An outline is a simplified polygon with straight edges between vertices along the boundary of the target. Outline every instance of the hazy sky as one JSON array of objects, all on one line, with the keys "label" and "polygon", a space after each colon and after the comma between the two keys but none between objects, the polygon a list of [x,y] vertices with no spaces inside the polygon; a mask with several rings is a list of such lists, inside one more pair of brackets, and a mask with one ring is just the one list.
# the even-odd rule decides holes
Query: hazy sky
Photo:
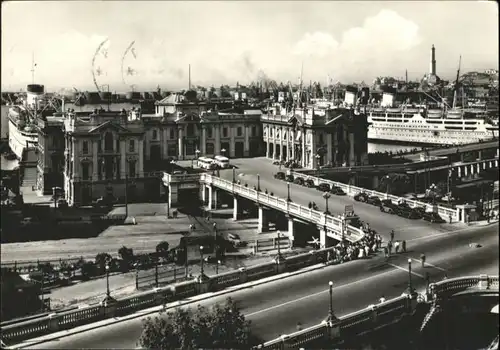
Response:
[{"label": "hazy sky", "polygon": [[[342,82],[361,81],[371,82],[374,77],[382,75],[403,76],[407,68],[410,79],[421,78],[429,69],[430,46],[436,46],[438,76],[451,79],[456,71],[460,53],[464,71],[498,68],[498,7],[495,2],[461,1],[407,1],[320,2],[304,1],[254,2],[226,1],[222,2],[96,1],[75,2],[71,1],[44,2],[2,2],[2,52],[1,89],[17,89],[31,83],[32,51],[36,61],[35,80],[53,91],[63,87],[83,89],[93,89],[92,66],[93,58],[100,43],[109,38],[95,57],[94,68],[98,85],[109,84],[114,91],[127,91],[132,83],[139,90],[151,89],[159,85],[165,88],[186,88],[188,83],[188,66],[190,62],[193,84],[208,85],[247,83],[264,74],[273,79],[297,81],[303,60],[305,81],[314,80],[325,82],[327,74]],[[133,40],[134,45],[124,57],[124,52]]]}]

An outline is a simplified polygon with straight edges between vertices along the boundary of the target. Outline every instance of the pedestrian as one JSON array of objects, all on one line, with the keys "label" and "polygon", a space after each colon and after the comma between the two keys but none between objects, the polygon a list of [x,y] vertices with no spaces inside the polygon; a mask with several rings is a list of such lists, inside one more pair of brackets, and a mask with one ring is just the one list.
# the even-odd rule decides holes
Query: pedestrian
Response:
[{"label": "pedestrian", "polygon": [[404,239],[402,242],[402,249],[405,254],[406,252],[406,242]]},{"label": "pedestrian", "polygon": [[400,245],[399,241],[396,241],[394,245],[396,255],[397,254],[399,253],[399,245]]},{"label": "pedestrian", "polygon": [[426,257],[424,253],[423,252],[420,256],[421,263],[422,267],[425,267],[425,263]]},{"label": "pedestrian", "polygon": [[390,241],[387,243],[387,247],[388,249],[389,255],[392,254],[392,241]]},{"label": "pedestrian", "polygon": [[388,258],[389,256],[389,252],[387,247],[384,247],[384,254],[385,258]]},{"label": "pedestrian", "polygon": [[308,204],[308,208],[311,209],[312,209],[312,204],[310,201]]},{"label": "pedestrian", "polygon": [[452,215],[450,212],[449,217],[449,222],[451,225],[452,221]]},{"label": "pedestrian", "polygon": [[367,245],[364,250],[365,250],[365,256],[368,257],[369,255],[369,246]]},{"label": "pedestrian", "polygon": [[391,230],[390,237],[391,237],[391,241],[394,241],[394,233],[395,235],[394,230]]}]

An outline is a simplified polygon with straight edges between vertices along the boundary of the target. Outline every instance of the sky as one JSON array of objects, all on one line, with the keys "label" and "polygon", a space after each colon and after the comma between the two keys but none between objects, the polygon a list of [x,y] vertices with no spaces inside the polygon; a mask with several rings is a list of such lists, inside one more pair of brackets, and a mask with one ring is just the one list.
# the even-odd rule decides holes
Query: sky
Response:
[{"label": "sky", "polygon": [[462,72],[498,68],[498,6],[496,2],[472,1],[345,1],[276,1],[167,2],[153,1],[39,1],[3,1],[1,16],[1,90],[19,90],[32,82],[32,56],[35,63],[35,82],[45,85],[48,92],[64,88],[95,91],[94,80],[99,87],[108,84],[111,91],[145,90],[187,88],[190,63],[192,84],[205,86],[225,84],[245,84],[262,79],[298,82],[302,65],[304,82],[315,81],[325,83],[328,76],[336,82],[371,82],[378,76],[404,77],[406,69],[410,80],[419,79],[429,71],[430,49],[433,43],[436,47],[437,75],[445,79],[453,79],[462,54]]}]

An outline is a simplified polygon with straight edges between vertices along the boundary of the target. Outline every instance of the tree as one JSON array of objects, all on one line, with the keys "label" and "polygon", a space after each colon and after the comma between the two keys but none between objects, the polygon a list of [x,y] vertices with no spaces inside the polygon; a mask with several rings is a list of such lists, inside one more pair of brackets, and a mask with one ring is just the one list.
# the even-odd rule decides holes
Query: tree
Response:
[{"label": "tree", "polygon": [[107,253],[98,253],[95,258],[95,264],[99,272],[102,274],[106,271],[105,270],[106,263],[109,263],[112,259],[111,255]]},{"label": "tree", "polygon": [[162,257],[163,259],[167,260],[169,255],[169,243],[165,241],[161,241],[156,247],[156,252],[158,257]]},{"label": "tree", "polygon": [[168,312],[165,317],[149,318],[145,320],[142,333],[138,343],[141,348],[154,349],[170,349],[229,348],[249,348],[257,343],[250,331],[250,321],[246,320],[232,299],[228,298],[224,305],[215,304],[210,310],[199,305],[196,310],[177,308],[172,312]]},{"label": "tree", "polygon": [[129,265],[133,262],[134,258],[134,254],[132,249],[125,246],[122,246],[118,251],[119,254],[122,259],[125,263]]}]

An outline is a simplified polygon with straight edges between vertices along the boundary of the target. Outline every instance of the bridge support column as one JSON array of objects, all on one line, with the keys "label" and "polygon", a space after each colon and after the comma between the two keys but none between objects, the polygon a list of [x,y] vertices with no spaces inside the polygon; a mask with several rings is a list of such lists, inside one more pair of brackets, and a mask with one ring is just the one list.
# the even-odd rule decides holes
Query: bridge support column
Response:
[{"label": "bridge support column", "polygon": [[259,206],[258,211],[258,233],[260,233],[267,232],[269,229],[269,225],[268,218],[266,215],[266,211],[264,207],[263,206]]},{"label": "bridge support column", "polygon": [[494,162],[496,168],[497,166],[498,168],[498,160],[497,158]]},{"label": "bridge support column", "polygon": [[468,168],[469,167],[465,166],[463,168],[463,174],[464,172],[463,176],[466,177],[468,176]]},{"label": "bridge support column", "polygon": [[327,248],[332,246],[335,240],[329,237],[328,238],[326,226],[319,229],[320,233],[320,247],[323,248]]},{"label": "bridge support column", "polygon": [[372,179],[372,185],[374,190],[378,190],[377,189],[380,183],[379,178],[376,174]]},{"label": "bridge support column", "polygon": [[288,232],[287,234],[292,246],[293,246],[294,238],[294,221],[292,217],[291,216],[287,216],[288,222]]},{"label": "bridge support column", "polygon": [[217,191],[213,186],[209,186],[208,189],[209,198],[208,199],[208,210],[213,210],[217,209],[217,199],[218,201]]},{"label": "bridge support column", "polygon": [[178,185],[174,185],[171,183],[168,187],[168,204],[170,208],[177,205],[178,203]]},{"label": "bridge support column", "polygon": [[470,174],[473,175],[474,175],[475,171],[474,166],[472,163],[470,166]]},{"label": "bridge support column", "polygon": [[481,163],[477,163],[477,173],[479,174],[481,171]]},{"label": "bridge support column", "polygon": [[480,149],[478,152],[478,159],[481,160],[482,160],[482,152]]},{"label": "bridge support column", "polygon": [[212,188],[213,194],[212,192],[213,202],[213,209],[215,210],[217,209],[218,199],[218,190],[216,188]]},{"label": "bridge support column", "polygon": [[243,211],[241,207],[241,203],[239,203],[238,198],[237,196],[234,196],[233,201],[233,220],[235,220],[235,221],[241,218],[241,215]]}]

